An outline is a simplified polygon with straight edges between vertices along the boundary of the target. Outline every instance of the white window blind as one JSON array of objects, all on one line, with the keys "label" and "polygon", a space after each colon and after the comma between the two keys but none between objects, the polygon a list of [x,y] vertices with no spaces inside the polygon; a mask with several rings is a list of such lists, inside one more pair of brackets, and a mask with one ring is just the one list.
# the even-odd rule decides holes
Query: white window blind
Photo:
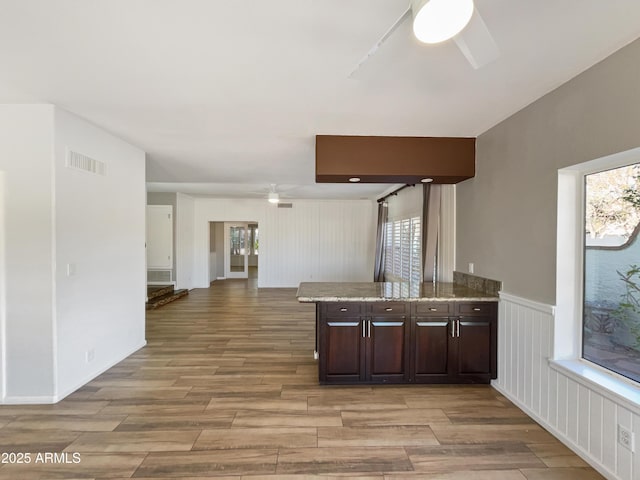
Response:
[{"label": "white window blind", "polygon": [[407,218],[390,221],[385,225],[385,278],[391,281],[400,281],[421,282],[421,238],[420,217]]}]

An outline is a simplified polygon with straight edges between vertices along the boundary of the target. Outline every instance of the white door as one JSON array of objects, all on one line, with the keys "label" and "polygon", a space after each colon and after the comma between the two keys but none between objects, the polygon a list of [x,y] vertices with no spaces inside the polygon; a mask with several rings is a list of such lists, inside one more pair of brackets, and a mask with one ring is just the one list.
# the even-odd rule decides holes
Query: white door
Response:
[{"label": "white door", "polygon": [[248,228],[247,223],[229,223],[225,222],[225,257],[224,261],[225,267],[225,278],[248,278]]},{"label": "white door", "polygon": [[152,270],[171,270],[173,267],[173,209],[172,205],[152,205],[147,207],[147,269]]}]

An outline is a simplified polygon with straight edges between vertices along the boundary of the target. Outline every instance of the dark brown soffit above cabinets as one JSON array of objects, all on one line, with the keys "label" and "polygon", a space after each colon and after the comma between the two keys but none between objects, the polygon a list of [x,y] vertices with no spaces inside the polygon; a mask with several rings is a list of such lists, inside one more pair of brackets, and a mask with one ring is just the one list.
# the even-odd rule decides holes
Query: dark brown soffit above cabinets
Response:
[{"label": "dark brown soffit above cabinets", "polygon": [[411,184],[420,183],[423,178],[433,178],[433,183],[448,184],[457,183],[475,176],[475,138],[449,137],[405,137],[316,135],[316,183],[349,183],[349,178],[358,177],[361,183],[404,183]]}]

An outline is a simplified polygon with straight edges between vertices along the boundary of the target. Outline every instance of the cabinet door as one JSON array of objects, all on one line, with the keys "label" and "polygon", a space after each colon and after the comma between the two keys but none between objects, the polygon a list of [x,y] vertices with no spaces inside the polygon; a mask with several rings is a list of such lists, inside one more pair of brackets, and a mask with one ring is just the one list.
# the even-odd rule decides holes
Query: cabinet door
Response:
[{"label": "cabinet door", "polygon": [[366,349],[367,380],[378,383],[401,383],[409,381],[409,343],[410,331],[408,319],[403,316],[388,316],[384,317],[373,317],[367,320],[366,329],[367,342]]},{"label": "cabinet door", "polygon": [[458,318],[459,325],[458,330],[458,347],[457,374],[460,381],[471,382],[488,382],[491,378],[495,378],[496,361],[495,357],[496,343],[495,320],[491,317],[487,316],[463,317]]},{"label": "cabinet door", "polygon": [[447,317],[417,317],[414,322],[412,362],[413,371],[412,375],[416,383],[448,383],[451,375],[454,371],[455,342],[451,335],[451,320]]},{"label": "cabinet door", "polygon": [[364,322],[358,317],[328,317],[320,320],[319,351],[319,376],[321,382],[342,383],[356,383],[364,378],[364,354],[362,347],[364,339],[363,334]]}]

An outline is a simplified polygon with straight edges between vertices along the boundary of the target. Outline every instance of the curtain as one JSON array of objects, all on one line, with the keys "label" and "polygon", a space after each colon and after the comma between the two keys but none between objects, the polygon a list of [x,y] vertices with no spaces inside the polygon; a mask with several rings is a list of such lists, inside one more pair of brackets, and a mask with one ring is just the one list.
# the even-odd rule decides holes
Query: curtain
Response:
[{"label": "curtain", "polygon": [[383,201],[378,203],[378,213],[376,237],[375,262],[374,271],[374,282],[384,282],[385,251],[385,226],[387,222],[388,214],[388,206],[386,202]]},{"label": "curtain", "polygon": [[437,281],[437,253],[440,216],[441,190],[441,185],[423,184],[422,232],[422,248],[423,270],[423,282],[432,282]]}]

